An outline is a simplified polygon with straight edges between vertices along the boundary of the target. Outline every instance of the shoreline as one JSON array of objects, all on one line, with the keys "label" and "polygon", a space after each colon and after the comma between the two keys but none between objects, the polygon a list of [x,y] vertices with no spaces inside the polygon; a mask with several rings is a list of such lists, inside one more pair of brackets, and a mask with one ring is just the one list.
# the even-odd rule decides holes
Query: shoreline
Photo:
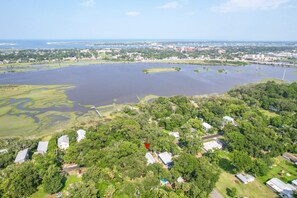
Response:
[{"label": "shoreline", "polygon": [[29,72],[34,71],[49,70],[56,69],[73,66],[79,66],[98,65],[107,64],[105,65],[122,64],[135,64],[139,63],[150,64],[148,63],[155,64],[162,64],[175,65],[173,64],[180,65],[189,65],[206,66],[210,66],[214,67],[219,66],[227,66],[238,67],[255,64],[256,65],[265,65],[274,67],[278,67],[297,68],[297,66],[293,65],[279,65],[271,64],[246,62],[229,60],[171,60],[156,60],[134,61],[113,61],[91,60],[83,60],[81,61],[66,61],[58,63],[57,62],[51,63],[42,63],[44,62],[36,63],[14,63],[0,64],[0,74],[10,73]]}]

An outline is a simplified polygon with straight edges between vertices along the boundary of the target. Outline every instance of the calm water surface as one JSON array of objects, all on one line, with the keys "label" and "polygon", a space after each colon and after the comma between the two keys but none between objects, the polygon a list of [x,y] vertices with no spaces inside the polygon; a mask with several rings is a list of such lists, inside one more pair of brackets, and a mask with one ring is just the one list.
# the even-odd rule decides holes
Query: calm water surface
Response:
[{"label": "calm water surface", "polygon": [[[130,64],[109,64],[67,67],[59,69],[30,72],[1,74],[0,77],[0,84],[31,84],[42,85],[65,84],[75,85],[76,87],[65,91],[69,99],[84,105],[89,104],[97,106],[111,104],[115,98],[117,103],[128,102],[137,102],[137,96],[142,97],[149,94],[165,96],[169,96],[181,94],[186,95],[199,95],[217,93],[223,93],[229,90],[235,86],[259,81],[263,79],[272,78],[281,79],[285,68],[260,65],[251,65],[239,67],[225,66],[208,66],[186,65],[161,64],[141,63],[132,63]],[[183,68],[180,72],[172,72],[148,74],[144,74],[142,70],[147,68],[162,67],[173,67],[175,66]],[[285,80],[291,82],[297,80],[296,68],[287,68]],[[224,70],[221,74],[217,70]],[[199,73],[193,71],[198,69]]]}]

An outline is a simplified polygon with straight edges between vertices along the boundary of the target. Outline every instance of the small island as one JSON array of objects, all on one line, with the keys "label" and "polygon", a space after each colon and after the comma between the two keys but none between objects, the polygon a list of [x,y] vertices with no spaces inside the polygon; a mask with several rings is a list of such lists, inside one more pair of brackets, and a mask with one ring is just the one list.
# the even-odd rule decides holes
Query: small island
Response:
[{"label": "small island", "polygon": [[170,68],[153,68],[143,69],[143,72],[147,74],[152,73],[168,72],[174,72],[179,71],[182,69],[179,67],[172,67]]}]

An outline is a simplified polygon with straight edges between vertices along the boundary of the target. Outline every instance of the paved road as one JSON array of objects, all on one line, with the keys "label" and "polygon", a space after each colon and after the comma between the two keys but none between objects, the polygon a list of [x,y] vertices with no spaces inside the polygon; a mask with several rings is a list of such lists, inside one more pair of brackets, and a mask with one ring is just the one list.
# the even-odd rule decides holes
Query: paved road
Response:
[{"label": "paved road", "polygon": [[210,193],[210,197],[213,198],[223,198],[223,197],[216,189],[212,189],[214,190]]},{"label": "paved road", "polygon": [[223,136],[219,134],[215,134],[213,135],[204,136],[203,135],[202,140],[206,140],[216,138],[222,137]]}]

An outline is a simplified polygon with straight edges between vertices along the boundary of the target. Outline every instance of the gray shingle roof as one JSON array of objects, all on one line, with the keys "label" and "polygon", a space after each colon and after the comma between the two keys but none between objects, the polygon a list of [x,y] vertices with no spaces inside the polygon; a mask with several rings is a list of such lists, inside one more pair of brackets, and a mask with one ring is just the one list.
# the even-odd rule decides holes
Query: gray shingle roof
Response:
[{"label": "gray shingle roof", "polygon": [[65,135],[61,136],[58,140],[58,145],[62,144],[63,143],[69,144],[69,139],[68,135]]},{"label": "gray shingle roof", "polygon": [[288,197],[291,197],[294,190],[295,192],[296,188],[293,186],[289,184],[287,184],[283,182],[277,178],[273,178],[266,182],[267,186],[268,185],[272,188],[277,192],[283,194],[284,194]]},{"label": "gray shingle roof", "polygon": [[28,150],[28,148],[23,150],[22,150],[18,152],[17,156],[14,162],[16,163],[20,163],[25,161],[27,159],[28,155],[29,148]]},{"label": "gray shingle roof", "polygon": [[38,146],[37,151],[42,154],[47,152],[48,146],[48,141],[43,142],[45,141],[40,141],[38,144]]},{"label": "gray shingle roof", "polygon": [[254,177],[250,175],[246,174],[239,173],[241,174],[237,174],[236,177],[244,183],[246,184],[247,183],[254,181]]},{"label": "gray shingle roof", "polygon": [[164,152],[162,153],[161,153],[158,155],[159,157],[165,165],[168,165],[172,163],[172,157],[168,152]]},{"label": "gray shingle roof", "polygon": [[148,164],[152,164],[155,163],[155,160],[152,155],[148,152],[147,152],[145,156],[147,160]]}]

